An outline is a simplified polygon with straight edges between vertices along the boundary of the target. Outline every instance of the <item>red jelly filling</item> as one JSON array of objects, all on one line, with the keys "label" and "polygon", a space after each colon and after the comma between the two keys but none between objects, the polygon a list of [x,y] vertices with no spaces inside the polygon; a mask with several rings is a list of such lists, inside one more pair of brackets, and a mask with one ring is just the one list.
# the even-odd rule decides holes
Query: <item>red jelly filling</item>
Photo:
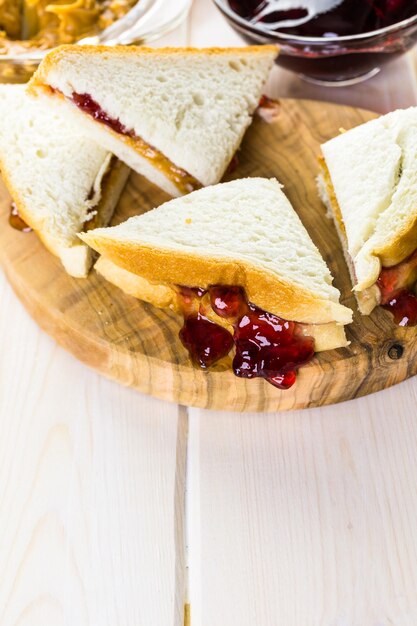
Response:
[{"label": "red jelly filling", "polygon": [[395,266],[387,268],[383,268],[378,279],[377,283],[381,293],[381,306],[393,314],[395,323],[401,326],[413,326],[417,325],[417,298],[411,289],[417,279],[417,250],[414,253],[402,262]]},{"label": "red jelly filling", "polygon": [[10,206],[9,223],[13,228],[22,232],[31,232],[32,230],[24,220],[22,219],[14,202],[12,202]]},{"label": "red jelly filling", "polygon": [[256,112],[258,116],[268,123],[272,123],[278,119],[280,113],[281,107],[279,100],[272,99],[265,95],[262,95]]},{"label": "red jelly filling", "polygon": [[405,289],[404,289],[391,298],[383,307],[393,313],[395,323],[400,326],[417,326],[417,298],[413,293]]},{"label": "red jelly filling", "polygon": [[126,127],[118,118],[114,118],[108,115],[92,97],[88,93],[80,94],[74,92],[71,97],[72,102],[79,108],[99,122],[103,123],[116,132],[120,134],[128,137],[135,141],[136,150],[143,158],[147,159],[169,179],[179,190],[183,194],[187,193],[196,189],[201,188],[201,183],[186,171],[178,167],[154,147],[135,135],[134,130]]},{"label": "red jelly filling", "polygon": [[[280,318],[257,307],[248,301],[242,288],[234,286],[212,286],[206,291],[181,288],[179,296],[184,315],[184,325],[180,332],[181,341],[189,352],[192,360],[204,367],[212,364],[229,353],[234,343],[236,351],[233,361],[233,369],[236,376],[247,378],[261,377],[280,389],[287,389],[295,383],[297,369],[312,359],[314,355],[314,338],[302,335],[299,324]],[[204,314],[207,305],[202,298],[209,299],[212,310],[220,317],[227,320],[234,330],[233,336],[225,329],[207,319]]]},{"label": "red jelly filling", "polygon": [[72,98],[73,102],[82,110],[90,115],[95,119],[110,127],[115,131],[122,134],[130,136],[132,133],[117,119],[110,117],[90,95],[85,93],[83,94],[73,93]]},{"label": "red jelly filling", "polygon": [[189,353],[191,360],[202,368],[206,368],[212,365],[217,361],[227,355],[233,347],[233,337],[227,330],[211,321],[199,313],[185,318],[183,327],[180,331],[180,338]]},{"label": "red jelly filling", "polygon": [[233,346],[233,337],[226,329],[211,321],[204,314],[204,309],[201,304],[201,300],[207,292],[203,289],[186,287],[182,286],[178,295],[180,304],[184,317],[184,324],[179,335],[182,342],[188,351],[192,361],[203,368],[207,368],[228,354]]},{"label": "red jelly filling", "polygon": [[264,94],[261,97],[259,101],[258,108],[279,108],[280,106],[280,102],[269,97]]}]

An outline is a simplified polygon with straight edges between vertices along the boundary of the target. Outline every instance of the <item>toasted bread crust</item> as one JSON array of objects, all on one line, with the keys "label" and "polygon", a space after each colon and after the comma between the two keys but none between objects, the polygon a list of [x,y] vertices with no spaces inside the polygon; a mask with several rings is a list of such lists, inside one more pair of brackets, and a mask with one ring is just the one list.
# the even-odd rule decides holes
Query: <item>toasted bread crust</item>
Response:
[{"label": "toasted bread crust", "polygon": [[177,55],[185,54],[190,55],[203,54],[209,56],[222,54],[225,55],[258,54],[262,56],[278,55],[280,48],[276,45],[267,45],[234,47],[212,47],[208,48],[180,47],[153,48],[138,46],[126,46],[122,45],[110,46],[99,45],[95,46],[63,45],[52,50],[44,59],[28,85],[42,84],[50,69],[63,57],[70,52],[78,54],[82,56],[106,53],[110,57],[122,54],[123,56],[140,55],[146,56]]},{"label": "toasted bread crust", "polygon": [[[417,206],[409,212],[407,222],[399,229],[395,223],[392,231],[392,235],[387,237],[381,246],[374,243],[375,225],[374,232],[369,235],[361,250],[356,254],[356,258],[362,258],[369,267],[365,280],[360,281],[360,289],[363,290],[372,285],[377,279],[380,273],[381,267],[392,267],[400,263],[416,251],[417,244]],[[338,199],[332,182],[330,173],[324,157],[322,155],[319,159],[323,177],[328,188],[328,193],[334,215],[339,222],[344,227]],[[365,251],[365,255],[360,253]],[[366,126],[368,122],[363,125]]]},{"label": "toasted bread crust", "polygon": [[266,270],[245,261],[219,257],[212,257],[169,249],[157,249],[128,242],[114,241],[93,232],[80,234],[80,238],[117,265],[154,283],[207,287],[214,284],[238,285],[244,288],[250,301],[262,308],[283,318],[305,323],[320,323],[337,322],[346,324],[351,322],[351,311],[342,305],[319,297],[297,285],[289,283]]},{"label": "toasted bread crust", "polygon": [[[101,255],[96,263],[94,268],[101,276],[126,293],[134,297],[149,303],[159,308],[170,308],[176,312],[181,313],[178,301],[177,292],[172,286],[153,284],[142,277],[124,270]],[[347,346],[349,342],[346,339],[343,326],[332,322],[327,324],[303,325],[303,334],[314,337],[316,352]],[[232,333],[234,329],[227,322],[213,313],[212,315],[208,314],[209,319],[218,324],[221,324]]]},{"label": "toasted bread crust", "polygon": [[407,223],[401,230],[397,232],[395,238],[382,246],[374,248],[374,255],[380,259],[382,267],[391,267],[403,261],[415,251],[417,246],[417,206],[415,212],[410,215]]},{"label": "toasted bread crust", "polygon": [[[19,196],[19,192],[14,186],[11,180],[7,170],[4,165],[4,160],[0,157],[0,166],[1,176],[6,187],[10,195],[12,200],[16,206],[19,215],[26,223],[29,227],[38,232],[42,227],[42,221],[34,219],[32,215],[27,211],[29,210],[21,200]],[[51,249],[50,251],[54,253]]]},{"label": "toasted bread crust", "polygon": [[218,47],[206,48],[178,47],[152,48],[137,46],[93,46],[63,45],[54,49],[45,57],[28,84],[27,92],[35,96],[37,87],[43,87],[47,84],[46,79],[50,70],[54,68],[55,64],[68,53],[74,53],[81,56],[93,56],[104,53],[110,57],[119,55],[128,56],[143,55],[141,56],[182,55],[180,54],[191,55],[204,54],[208,57],[221,54],[226,55],[236,55],[257,54],[261,56],[269,56],[273,53],[277,57],[279,50],[278,46],[272,45],[249,46],[236,48],[222,48]]},{"label": "toasted bread crust", "polygon": [[152,283],[142,277],[123,269],[107,259],[106,257],[100,256],[95,264],[94,269],[109,282],[115,285],[128,294],[136,298],[149,303],[159,308],[168,308],[179,311],[177,293],[173,288],[167,285],[160,285]]}]

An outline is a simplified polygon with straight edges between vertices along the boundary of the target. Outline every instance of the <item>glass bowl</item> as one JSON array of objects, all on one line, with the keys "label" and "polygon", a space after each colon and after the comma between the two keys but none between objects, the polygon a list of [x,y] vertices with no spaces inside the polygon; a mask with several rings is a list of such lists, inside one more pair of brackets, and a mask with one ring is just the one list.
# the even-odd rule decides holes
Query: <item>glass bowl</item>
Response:
[{"label": "glass bowl", "polygon": [[[137,4],[124,16],[97,35],[90,37],[84,37],[77,41],[76,45],[115,45],[119,44],[128,45],[134,44],[139,45],[150,43],[174,29],[184,20],[192,4],[192,0],[138,0]],[[7,54],[0,54],[0,82],[27,82],[43,58],[51,49],[31,48],[26,50]]]},{"label": "glass bowl", "polygon": [[265,24],[254,24],[236,14],[230,7],[227,0],[212,0],[228,21],[232,28],[242,35],[247,43],[276,44],[280,46],[280,54],[277,59],[277,64],[296,73],[308,81],[323,85],[336,86],[343,86],[366,80],[379,72],[382,66],[403,54],[417,42],[417,15],[382,29],[350,36],[314,37],[296,36],[277,31],[269,30]]}]

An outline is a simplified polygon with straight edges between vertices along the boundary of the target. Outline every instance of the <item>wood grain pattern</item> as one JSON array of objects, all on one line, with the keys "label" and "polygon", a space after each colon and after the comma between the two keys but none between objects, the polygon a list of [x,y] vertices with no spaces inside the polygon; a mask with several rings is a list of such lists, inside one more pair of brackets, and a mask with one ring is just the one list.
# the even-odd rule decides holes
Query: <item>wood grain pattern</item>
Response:
[{"label": "wood grain pattern", "polygon": [[[416,503],[416,428],[417,377],[390,389],[347,404],[286,414],[238,416],[190,409],[189,480],[188,486],[192,617],[193,626],[233,625],[254,626],[416,626],[415,602],[417,582],[413,566],[417,562]],[[63,351],[26,315],[0,270],[0,624],[8,626],[173,626],[170,609],[175,591],[172,573],[174,566],[172,527],[172,461],[177,440],[172,428],[178,419],[178,409],[107,381]],[[276,67],[271,78],[268,95],[338,100],[380,111],[416,104],[417,71],[411,77],[404,57],[367,83],[337,90],[314,88],[289,72]],[[194,0],[192,19],[166,41],[167,45],[236,45],[239,40],[210,1]],[[66,531],[73,549],[57,549],[55,532],[46,534],[29,567],[25,557],[31,553],[20,548],[38,525],[40,507],[48,512],[57,510],[57,481],[67,496],[59,511],[61,528],[74,528],[75,521],[89,519],[87,532]],[[69,424],[77,454],[59,455],[41,476],[43,501],[25,498],[36,481],[38,464],[32,457],[44,449],[36,433],[58,430],[64,419]],[[161,484],[170,482],[160,498],[145,499],[154,482]],[[70,488],[72,476],[81,476],[89,487],[76,491]],[[141,464],[146,471],[137,472],[139,458],[155,456],[155,463]],[[75,553],[82,568],[73,568],[69,553]],[[87,436],[93,458],[83,453]],[[150,546],[157,546],[161,558],[156,561]],[[42,595],[35,594],[41,577]],[[4,556],[19,550],[12,560]],[[407,58],[417,59],[415,50]]]},{"label": "wood grain pattern", "polygon": [[[192,366],[178,337],[180,319],[171,312],[157,309],[127,296],[92,272],[88,279],[78,280],[67,276],[56,259],[47,253],[34,235],[17,232],[6,225],[10,198],[3,192],[0,198],[0,258],[13,288],[36,321],[61,344],[78,358],[107,376],[146,393],[192,406],[243,411],[268,411],[312,407],[341,401],[368,394],[397,383],[417,372],[417,334],[415,330],[395,327],[389,314],[379,308],[369,317],[355,316],[355,321],[348,329],[349,347],[320,354],[300,372],[297,384],[283,393],[260,379],[248,381],[236,378],[231,371],[229,357],[206,373]],[[254,175],[277,176],[284,185],[287,194],[330,267],[343,296],[341,301],[356,309],[347,272],[333,224],[327,219],[315,189],[316,159],[320,142],[337,133],[340,126],[348,128],[371,118],[373,114],[360,110],[321,103],[283,100],[277,120],[271,124],[256,117],[244,140],[239,157],[240,163],[232,178]],[[118,207],[114,222],[121,222],[129,216],[157,206],[167,199],[166,195],[138,176],[133,174]],[[400,359],[392,359],[392,347],[399,345],[405,350]]]}]

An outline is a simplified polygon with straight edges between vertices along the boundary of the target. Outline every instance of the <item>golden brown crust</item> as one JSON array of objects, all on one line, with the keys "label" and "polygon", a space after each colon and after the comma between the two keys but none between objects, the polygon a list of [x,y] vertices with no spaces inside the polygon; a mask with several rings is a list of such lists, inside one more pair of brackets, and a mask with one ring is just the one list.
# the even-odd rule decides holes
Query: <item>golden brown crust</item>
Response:
[{"label": "golden brown crust", "polygon": [[108,281],[118,287],[126,293],[136,298],[149,303],[159,308],[168,308],[173,309],[179,312],[177,293],[173,288],[167,285],[160,285],[152,283],[142,277],[132,273],[118,266],[101,255],[93,268]]},{"label": "golden brown crust", "polygon": [[5,168],[3,159],[0,158],[0,169],[2,178],[5,185],[17,209],[19,215],[26,223],[31,228],[35,231],[37,231],[42,228],[42,222],[33,218],[33,215],[31,215],[26,206],[21,200],[19,196],[19,191],[13,184],[8,173],[7,168]]},{"label": "golden brown crust", "polygon": [[12,184],[10,177],[7,171],[4,167],[2,158],[0,160],[0,170],[2,179],[11,197],[11,201],[15,204],[18,214],[22,219],[36,234],[48,251],[55,256],[59,256],[59,247],[54,240],[50,238],[48,234],[44,235],[42,231],[43,225],[42,220],[36,220],[28,207],[22,201],[19,194],[19,190]]},{"label": "golden brown crust", "polygon": [[321,298],[297,285],[288,283],[274,274],[247,262],[218,257],[212,257],[175,250],[154,248],[129,242],[115,241],[92,232],[79,235],[86,243],[122,268],[139,275],[154,283],[207,287],[214,284],[238,285],[244,288],[250,301],[263,308],[284,318],[306,323],[325,323],[336,321],[347,324],[351,321],[351,311],[340,304]]},{"label": "golden brown crust", "polygon": [[[415,211],[409,214],[409,218],[407,223],[400,231],[396,231],[395,238],[390,241],[386,241],[383,246],[375,247],[372,251],[372,256],[377,257],[380,261],[382,267],[391,267],[398,264],[407,258],[416,250],[417,244],[417,206]],[[324,158],[319,156],[319,162],[326,185],[328,196],[331,203],[334,216],[346,238],[346,233],[341,211],[331,179],[330,173]]]},{"label": "golden brown crust", "polygon": [[99,45],[95,46],[63,45],[53,49],[44,59],[30,82],[39,84],[43,82],[42,77],[46,76],[55,63],[69,52],[82,56],[89,55],[95,55],[98,53],[105,53],[110,56],[116,56],[120,54],[124,56],[137,55],[149,56],[174,55],[186,54],[189,55],[204,54],[208,56],[222,54],[226,55],[257,54],[261,56],[268,56],[272,53],[279,54],[279,47],[276,45],[266,45],[235,47],[211,47],[207,48],[185,47],[175,47],[153,48],[138,46],[126,46],[122,45],[110,46]]},{"label": "golden brown crust", "polygon": [[[108,281],[129,295],[149,303],[159,308],[169,308],[181,314],[176,288],[169,285],[162,285],[151,283],[142,277],[121,268],[101,255],[95,266],[96,271]],[[319,325],[303,325],[303,334],[314,337],[316,352],[327,350],[348,345],[343,326],[333,322]],[[229,332],[233,333],[233,327],[225,320],[216,315],[211,308],[204,313],[212,321],[225,327]]]},{"label": "golden brown crust", "polygon": [[323,156],[319,156],[318,160],[321,171],[326,187],[327,195],[332,208],[332,216],[337,223],[338,229],[338,233],[340,231],[340,236],[343,236],[344,241],[347,243],[347,237],[346,230],[342,214],[340,208],[331,179],[330,172],[328,168],[325,160]]},{"label": "golden brown crust", "polygon": [[68,53],[74,53],[81,56],[90,55],[95,55],[98,53],[106,53],[109,57],[121,54],[125,56],[136,55],[150,56],[173,55],[188,54],[186,55],[205,54],[208,56],[222,54],[226,55],[247,54],[258,54],[262,56],[267,56],[273,52],[278,55],[279,50],[278,46],[272,45],[250,46],[238,48],[222,48],[218,47],[206,48],[177,47],[155,48],[150,48],[138,46],[91,46],[63,45],[54,49],[45,57],[28,84],[28,93],[36,94],[36,88],[44,86],[46,82],[46,78],[50,70],[54,68],[55,64]]},{"label": "golden brown crust", "polygon": [[417,244],[417,206],[415,212],[411,214],[407,223],[396,235],[395,240],[394,240],[374,249],[374,256],[377,256],[380,260],[383,267],[391,267],[401,262],[411,255],[416,250]]}]

